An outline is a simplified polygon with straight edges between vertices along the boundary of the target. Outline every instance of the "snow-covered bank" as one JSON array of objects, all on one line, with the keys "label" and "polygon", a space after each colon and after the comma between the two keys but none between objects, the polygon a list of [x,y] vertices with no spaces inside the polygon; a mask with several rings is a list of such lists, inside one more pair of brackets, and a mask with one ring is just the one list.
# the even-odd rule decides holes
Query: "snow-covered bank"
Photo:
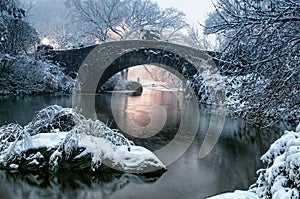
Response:
[{"label": "snow-covered bank", "polygon": [[86,170],[90,172],[100,172],[108,168],[124,172],[135,173],[161,172],[166,169],[159,159],[150,151],[142,147],[135,145],[121,134],[116,131],[111,129],[98,120],[94,121],[85,119],[82,115],[78,114],[69,108],[63,108],[55,105],[46,108],[38,112],[30,123],[25,127],[15,124],[4,125],[0,129],[0,150],[0,168],[12,170],[38,171],[77,170]]},{"label": "snow-covered bank", "polygon": [[252,192],[246,191],[237,190],[232,193],[226,193],[219,195],[207,198],[208,199],[259,199],[256,195],[256,194]]},{"label": "snow-covered bank", "polygon": [[283,198],[288,199],[298,199],[300,196],[300,128],[300,124],[296,127],[296,131],[286,131],[284,135],[273,143],[270,147],[268,151],[260,159],[268,166],[257,171],[258,175],[259,175],[256,183],[252,185],[248,191],[236,191],[233,193],[227,193],[212,197],[208,199],[225,199],[244,198],[255,199],[259,198],[270,199],[279,199]]},{"label": "snow-covered bank", "polygon": [[[60,92],[67,93],[71,93],[74,83],[73,79],[67,75],[65,75],[62,68],[51,63],[44,61],[28,56],[18,56],[10,59],[10,64],[5,68],[1,68],[0,77],[0,95],[8,95],[12,94],[19,95],[26,94],[49,93]],[[4,60],[0,60],[0,62],[4,62]]]}]

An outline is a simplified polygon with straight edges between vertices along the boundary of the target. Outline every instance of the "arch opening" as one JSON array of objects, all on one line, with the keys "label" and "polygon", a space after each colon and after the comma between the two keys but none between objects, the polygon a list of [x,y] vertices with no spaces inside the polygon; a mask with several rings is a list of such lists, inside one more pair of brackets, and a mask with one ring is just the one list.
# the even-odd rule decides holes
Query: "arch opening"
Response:
[{"label": "arch opening", "polygon": [[183,84],[187,84],[184,86],[191,86],[198,98],[202,98],[204,94],[209,97],[209,93],[207,90],[202,76],[196,68],[191,63],[181,56],[170,51],[152,48],[146,48],[144,49],[136,49],[126,53],[120,56],[110,64],[104,72],[100,79],[98,83],[97,90],[111,77],[119,72],[123,71],[136,66],[143,65],[154,65],[168,71],[176,76],[182,80]]}]

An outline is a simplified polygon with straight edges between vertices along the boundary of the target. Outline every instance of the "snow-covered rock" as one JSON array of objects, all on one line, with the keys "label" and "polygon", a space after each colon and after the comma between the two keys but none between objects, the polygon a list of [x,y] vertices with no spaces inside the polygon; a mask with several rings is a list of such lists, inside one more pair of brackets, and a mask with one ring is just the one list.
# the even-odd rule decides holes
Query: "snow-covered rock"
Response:
[{"label": "snow-covered rock", "polygon": [[126,145],[117,146],[113,146],[107,139],[95,137],[90,135],[83,134],[79,136],[79,141],[78,146],[87,149],[74,158],[79,158],[82,154],[91,153],[92,155],[92,159],[93,163],[96,167],[92,169],[97,169],[97,163],[102,161],[106,166],[123,171],[134,173],[144,173],[158,170],[159,169],[164,169],[165,167],[157,157],[150,151],[143,147],[137,146],[130,146],[130,148]]},{"label": "snow-covered rock", "polygon": [[86,119],[69,108],[63,108],[55,105],[46,108],[38,112],[35,116],[32,122],[23,128],[20,125],[12,124],[0,127],[0,137],[1,141],[0,146],[1,150],[0,155],[0,168],[14,170],[14,169],[35,171],[38,170],[87,170],[91,172],[101,172],[105,168],[131,173],[163,172],[166,168],[158,158],[150,151],[142,147],[135,145],[121,134],[116,131],[111,129],[99,120],[94,121]]}]

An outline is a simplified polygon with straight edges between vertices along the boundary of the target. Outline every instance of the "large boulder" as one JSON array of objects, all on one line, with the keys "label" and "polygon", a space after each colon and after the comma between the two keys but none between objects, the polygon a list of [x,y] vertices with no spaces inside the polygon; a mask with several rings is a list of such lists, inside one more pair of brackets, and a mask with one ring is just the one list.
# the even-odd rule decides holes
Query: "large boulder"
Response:
[{"label": "large boulder", "polygon": [[38,112],[31,123],[23,128],[19,125],[12,124],[4,126],[0,128],[0,137],[1,141],[0,146],[1,150],[0,155],[0,168],[3,169],[27,171],[61,171],[65,170],[72,171],[86,171],[92,173],[99,173],[107,171],[114,172],[136,173],[140,174],[147,173],[160,174],[167,169],[158,158],[150,151],[143,147],[136,146],[116,130],[111,129],[99,120],[94,121],[85,119],[82,115],[78,114],[69,108],[63,108],[55,105],[46,108]]}]

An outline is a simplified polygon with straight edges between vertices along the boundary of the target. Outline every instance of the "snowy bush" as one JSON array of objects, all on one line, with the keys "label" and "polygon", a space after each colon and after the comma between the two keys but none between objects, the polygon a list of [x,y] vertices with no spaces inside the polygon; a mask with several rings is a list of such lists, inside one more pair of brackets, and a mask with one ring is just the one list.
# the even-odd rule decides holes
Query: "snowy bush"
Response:
[{"label": "snowy bush", "polygon": [[258,171],[259,175],[257,182],[253,185],[251,189],[255,191],[261,198],[299,198],[300,184],[300,136],[299,132],[286,131],[283,136],[272,144],[270,148],[261,158],[262,161],[268,165],[266,169],[262,169]]},{"label": "snowy bush", "polygon": [[15,59],[11,65],[4,71],[0,73],[0,94],[25,94],[44,93],[61,92],[65,92],[70,93],[73,86],[73,79],[70,77],[64,74],[61,68],[53,64],[49,63],[27,56],[18,56],[20,57],[15,57]]},{"label": "snowy bush", "polygon": [[90,119],[88,120],[85,119],[85,120],[75,127],[80,134],[80,132],[96,137],[100,137],[104,138],[112,143],[117,146],[120,146],[125,145],[129,147],[129,149],[131,145],[134,145],[132,141],[130,141],[126,138],[120,133],[115,129],[111,129],[102,122],[98,120],[94,121]]},{"label": "snowy bush", "polygon": [[[17,124],[10,124],[8,125],[7,125],[0,127],[0,138],[1,142],[0,145],[0,153],[1,155],[4,154],[4,150],[5,151],[10,147],[10,143],[15,142],[18,140],[22,139],[22,137],[23,127]],[[10,155],[11,151],[10,152],[6,152],[6,154]]]},{"label": "snowy bush", "polygon": [[16,124],[8,124],[10,125],[5,125],[1,127],[0,128],[0,138],[1,142],[0,145],[0,156],[3,156],[3,163],[6,165],[7,162],[11,162],[20,157],[20,149],[15,146],[20,139],[21,149],[27,149],[25,148],[31,146],[31,141],[30,136],[20,125]]},{"label": "snowy bush", "polygon": [[80,115],[75,112],[70,108],[63,108],[59,106],[55,105],[53,105],[41,110],[36,113],[32,121],[25,127],[26,129],[30,134],[31,135],[35,135],[41,133],[47,133],[52,131],[50,130],[54,130],[57,129],[62,132],[70,131],[74,126],[82,120],[83,120],[83,116]]}]

